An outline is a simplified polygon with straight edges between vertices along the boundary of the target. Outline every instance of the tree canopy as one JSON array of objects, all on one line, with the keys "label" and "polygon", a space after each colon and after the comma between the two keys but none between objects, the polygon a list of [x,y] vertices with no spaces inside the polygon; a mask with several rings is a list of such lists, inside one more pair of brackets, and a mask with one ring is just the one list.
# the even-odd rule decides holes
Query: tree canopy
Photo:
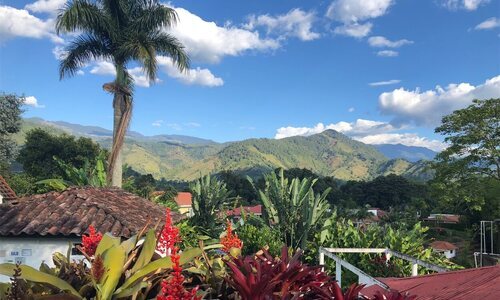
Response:
[{"label": "tree canopy", "polygon": [[87,162],[94,163],[101,150],[100,146],[94,142],[89,138],[82,137],[78,138],[67,134],[55,135],[49,133],[39,128],[36,128],[27,132],[25,144],[19,153],[18,160],[23,166],[24,171],[30,176],[38,180],[53,178],[64,178],[64,172],[54,157],[65,163],[69,164],[76,168],[84,168]]},{"label": "tree canopy", "polygon": [[19,131],[21,124],[22,105],[24,101],[24,97],[19,97],[13,94],[1,94],[0,97],[0,170],[7,168],[9,163],[15,158],[16,147],[15,143],[11,139],[11,135]]}]

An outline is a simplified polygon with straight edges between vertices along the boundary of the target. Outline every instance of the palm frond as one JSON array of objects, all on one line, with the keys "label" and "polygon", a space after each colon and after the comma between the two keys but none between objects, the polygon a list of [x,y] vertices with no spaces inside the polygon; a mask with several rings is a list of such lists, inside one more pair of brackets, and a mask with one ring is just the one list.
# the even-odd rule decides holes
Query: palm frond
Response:
[{"label": "palm frond", "polygon": [[125,59],[131,59],[140,61],[145,72],[149,80],[153,81],[156,79],[157,67],[157,63],[155,46],[153,42],[149,36],[145,34],[136,34],[122,42],[116,52],[116,56]]},{"label": "palm frond", "polygon": [[151,43],[154,48],[159,55],[165,55],[170,57],[177,66],[181,72],[185,72],[189,69],[190,65],[190,60],[186,52],[185,53],[185,48],[179,40],[169,34],[162,32],[158,32],[151,35]]},{"label": "palm frond", "polygon": [[65,50],[68,54],[60,63],[59,71],[61,79],[68,76],[73,76],[78,70],[80,68],[91,60],[102,59],[107,59],[111,58],[111,53],[109,47],[101,40],[93,36],[84,34],[77,37]]},{"label": "palm frond", "polygon": [[137,13],[136,17],[130,25],[130,28],[138,32],[150,32],[151,30],[155,30],[159,28],[169,28],[175,25],[178,21],[178,16],[175,10],[157,3],[153,3],[151,4],[140,8]]},{"label": "palm frond", "polygon": [[91,33],[103,39],[112,39],[115,34],[115,29],[111,23],[109,17],[105,14],[102,11],[97,5],[86,0],[73,0],[75,1],[68,2],[60,11],[57,17],[55,26],[57,34],[64,32],[82,31],[87,33]]}]

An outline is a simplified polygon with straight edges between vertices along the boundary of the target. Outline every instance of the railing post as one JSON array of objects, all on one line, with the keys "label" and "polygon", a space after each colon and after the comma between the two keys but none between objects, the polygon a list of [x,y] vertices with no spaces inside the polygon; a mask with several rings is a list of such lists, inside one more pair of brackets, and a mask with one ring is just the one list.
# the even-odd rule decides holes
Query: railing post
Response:
[{"label": "railing post", "polygon": [[325,263],[325,255],[322,249],[323,248],[319,248],[319,265],[323,266],[321,267],[322,271],[326,270],[325,269],[324,267]]},{"label": "railing post", "polygon": [[340,261],[335,260],[336,268],[336,273],[335,278],[339,286],[341,287],[341,278],[342,266],[340,262]]},{"label": "railing post", "polygon": [[418,276],[418,264],[414,263],[413,265],[412,263],[412,276]]}]

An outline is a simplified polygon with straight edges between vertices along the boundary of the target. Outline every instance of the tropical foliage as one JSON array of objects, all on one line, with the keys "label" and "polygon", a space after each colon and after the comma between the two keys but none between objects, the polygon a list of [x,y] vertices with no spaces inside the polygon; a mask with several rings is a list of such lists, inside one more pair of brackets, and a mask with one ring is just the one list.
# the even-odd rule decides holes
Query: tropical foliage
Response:
[{"label": "tropical foliage", "polygon": [[284,177],[283,170],[280,170],[279,175],[273,172],[265,176],[266,185],[264,189],[258,192],[260,200],[264,206],[266,211],[265,215],[268,225],[278,227],[284,243],[293,248],[299,247],[305,249],[308,240],[315,230],[321,227],[329,207],[326,199],[329,189],[325,190],[322,194],[315,193],[313,189],[316,179],[312,179],[306,178],[301,180],[297,178],[290,180]]},{"label": "tropical foliage", "polygon": [[230,200],[230,192],[227,188],[225,183],[210,175],[207,175],[200,178],[190,185],[190,190],[192,194],[192,202],[193,213],[192,224],[206,229],[212,232],[219,223],[217,214],[227,208]]},{"label": "tropical foliage", "polygon": [[67,55],[60,61],[60,78],[74,75],[80,68],[90,61],[98,59],[109,61],[113,64],[116,74],[114,82],[104,84],[103,88],[114,95],[113,105],[114,111],[114,137],[109,159],[108,176],[114,186],[122,186],[122,164],[120,152],[124,142],[125,134],[131,118],[133,93],[133,79],[127,69],[127,65],[132,61],[138,62],[142,67],[148,79],[152,82],[156,81],[157,67],[157,55],[165,55],[171,58],[177,67],[182,71],[186,70],[189,65],[189,60],[180,42],[174,37],[162,30],[170,27],[177,22],[176,12],[171,8],[162,4],[156,0],[139,1],[127,0],[98,0],[93,1],[77,0],[68,3],[59,14],[56,21],[56,32],[75,33],[79,34],[66,48]]},{"label": "tropical foliage", "polygon": [[55,190],[61,191],[71,186],[84,186],[103,187],[107,186],[106,173],[106,152],[101,151],[92,164],[86,160],[82,168],[77,168],[67,163],[56,157],[54,159],[64,173],[63,179],[53,178],[55,179],[47,179],[36,182],[39,184],[46,185]]}]

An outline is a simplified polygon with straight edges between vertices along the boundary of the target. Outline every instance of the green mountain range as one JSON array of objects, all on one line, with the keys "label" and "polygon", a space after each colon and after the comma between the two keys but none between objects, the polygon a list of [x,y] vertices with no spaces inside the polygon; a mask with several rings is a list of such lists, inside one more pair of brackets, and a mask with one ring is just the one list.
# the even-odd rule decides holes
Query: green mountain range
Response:
[{"label": "green mountain range", "polygon": [[[298,136],[276,140],[264,138],[225,143],[219,143],[209,140],[179,135],[168,135],[146,136],[136,132],[129,132],[124,147],[124,163],[143,174],[151,174],[157,178],[165,178],[169,180],[192,180],[204,174],[215,173],[225,170],[232,170],[255,177],[278,167],[289,168],[307,168],[320,175],[331,176],[343,180],[368,180],[380,175],[397,174],[420,179],[424,179],[430,175],[425,170],[426,163],[422,160],[415,163],[399,158],[390,159],[375,147],[354,140],[334,130],[328,130],[318,134],[306,137]],[[56,134],[65,132],[73,135],[90,137],[105,147],[110,147],[112,134],[110,130],[94,126],[86,126],[64,122],[47,121],[37,118],[23,119],[22,131],[15,136],[17,143],[22,145],[26,131],[39,127]],[[409,146],[407,151],[412,151]]]}]

